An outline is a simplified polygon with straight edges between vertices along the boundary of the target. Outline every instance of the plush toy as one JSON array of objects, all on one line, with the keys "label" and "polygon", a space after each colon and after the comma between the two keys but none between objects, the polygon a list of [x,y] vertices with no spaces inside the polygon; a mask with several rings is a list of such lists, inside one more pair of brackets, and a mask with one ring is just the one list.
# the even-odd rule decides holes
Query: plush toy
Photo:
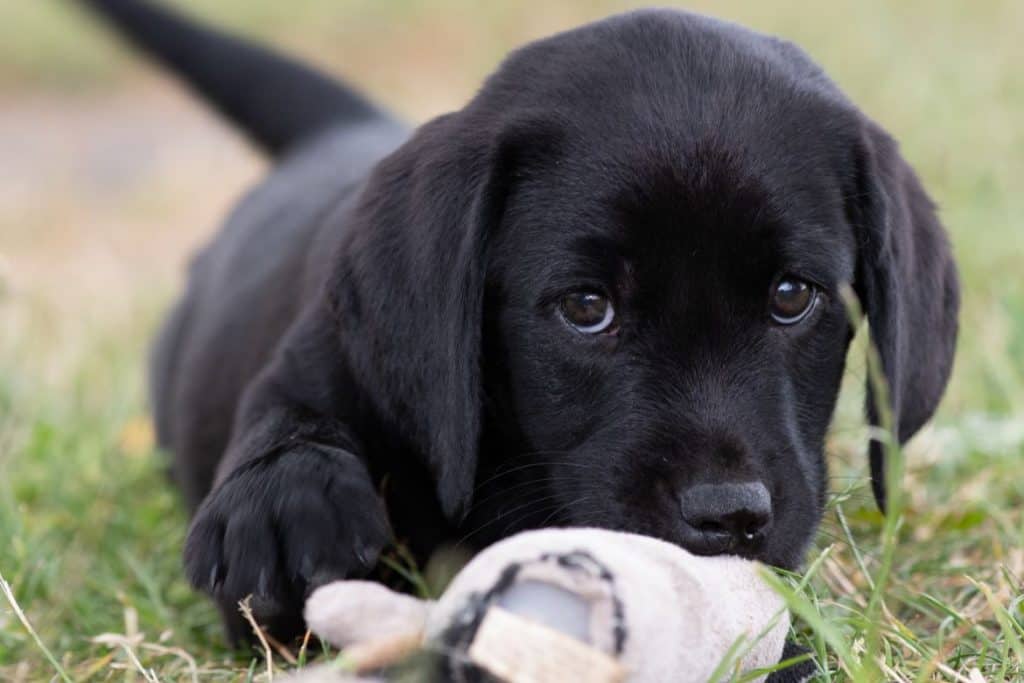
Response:
[{"label": "plush toy", "polygon": [[[503,681],[509,683],[705,682],[716,675],[723,679],[777,664],[783,654],[790,618],[780,598],[761,580],[755,563],[732,557],[697,557],[674,545],[644,536],[594,529],[551,529],[523,533],[502,541],[478,554],[455,578],[439,601],[423,601],[370,582],[340,581],[315,590],[306,604],[306,619],[313,632],[344,651],[339,664],[306,671],[297,678],[303,681]],[[802,673],[787,673],[784,680],[802,680],[814,667],[806,662]]]}]

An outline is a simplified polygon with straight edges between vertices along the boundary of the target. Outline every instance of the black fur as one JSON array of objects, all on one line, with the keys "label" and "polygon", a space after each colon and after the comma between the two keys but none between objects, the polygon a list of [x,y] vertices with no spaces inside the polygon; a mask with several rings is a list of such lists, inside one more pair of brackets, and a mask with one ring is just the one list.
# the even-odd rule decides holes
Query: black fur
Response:
[{"label": "black fur", "polygon": [[106,18],[136,45],[173,72],[178,73],[201,96],[208,100],[228,119],[246,131],[250,138],[275,157],[291,148],[293,144],[339,121],[371,120],[383,116],[382,112],[355,92],[308,68],[250,43],[189,21],[156,5],[135,0],[78,0]]},{"label": "black fur", "polygon": [[[129,0],[97,0],[146,46],[183,71],[270,150],[294,149],[244,201],[193,265],[188,290],[166,326],[154,354],[153,395],[161,443],[174,453],[176,474],[195,512],[186,550],[188,576],[217,599],[236,634],[245,632],[233,606],[255,592],[257,616],[286,638],[300,626],[302,598],[317,582],[369,572],[391,532],[422,558],[445,540],[480,546],[521,529],[549,525],[593,525],[644,533],[684,544],[678,493],[695,484],[761,481],[772,495],[768,533],[734,551],[784,567],[797,567],[818,523],[825,498],[824,442],[852,333],[840,294],[848,283],[859,293],[884,362],[902,440],[909,438],[936,408],[949,373],[956,334],[957,282],[951,254],[931,203],[889,137],[854,107],[798,47],[726,23],[671,10],[624,14],[528,45],[512,54],[465,107],[410,132],[384,116],[368,117],[359,97],[318,77],[298,76],[291,97],[304,104],[279,133],[277,106],[257,93],[298,67]],[[555,313],[560,295],[578,288],[606,290],[620,314],[617,336],[585,336],[569,328]],[[768,288],[786,272],[817,283],[822,293],[818,307],[800,326],[780,327],[768,316]],[[885,501],[877,448],[872,469],[880,502]],[[203,51],[225,57],[206,64]]]},{"label": "black fur", "polygon": [[[915,434],[934,413],[951,373],[958,329],[959,295],[958,276],[945,233],[936,216],[934,206],[911,167],[900,155],[894,140],[869,120],[858,156],[860,200],[851,207],[851,221],[858,226],[862,251],[855,285],[868,319],[887,381],[891,418],[901,444]],[[883,511],[886,505],[884,446],[879,440],[870,441],[870,464],[875,497]],[[880,424],[879,410],[869,381],[867,396],[867,414],[872,425]]]}]

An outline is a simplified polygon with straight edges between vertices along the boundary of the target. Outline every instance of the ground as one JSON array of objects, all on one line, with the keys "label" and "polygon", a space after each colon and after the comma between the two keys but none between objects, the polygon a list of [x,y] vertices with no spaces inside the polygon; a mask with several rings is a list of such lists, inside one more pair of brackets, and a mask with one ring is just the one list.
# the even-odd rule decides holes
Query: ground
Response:
[{"label": "ground", "polygon": [[[266,166],[247,145],[164,79],[143,67],[67,2],[8,1],[0,31],[0,527],[0,573],[11,591],[0,599],[0,680],[107,680],[136,674],[145,680],[243,680],[267,676],[261,652],[231,653],[225,648],[213,608],[191,592],[181,576],[180,553],[186,518],[152,441],[145,400],[144,367],[147,342],[180,282],[189,252],[209,235],[237,196]],[[905,449],[904,510],[886,521],[873,509],[865,478],[859,384],[865,373],[862,344],[855,350],[829,447],[833,494],[822,532],[808,560],[808,576],[789,597],[800,618],[794,636],[818,652],[822,681],[1024,680],[1024,199],[1024,77],[1020,36],[1024,6],[1019,0],[840,0],[824,3],[698,0],[688,6],[791,38],[805,47],[861,106],[894,133],[940,204],[965,282],[962,335],[953,381],[935,423]],[[575,0],[551,3],[396,0],[191,0],[185,4],[204,16],[283,46],[355,82],[415,122],[459,106],[506,51],[525,40],[627,7],[624,2]],[[276,671],[293,666],[277,656]]]}]

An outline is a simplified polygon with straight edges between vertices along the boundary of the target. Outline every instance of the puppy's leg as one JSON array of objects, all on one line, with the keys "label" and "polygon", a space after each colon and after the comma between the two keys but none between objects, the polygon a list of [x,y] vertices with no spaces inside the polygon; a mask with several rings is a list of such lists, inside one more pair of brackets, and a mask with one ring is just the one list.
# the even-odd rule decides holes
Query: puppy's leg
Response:
[{"label": "puppy's leg", "polygon": [[236,644],[251,631],[238,612],[238,602],[251,594],[251,606],[257,621],[279,639],[288,639],[302,632],[302,606],[309,591],[330,580],[363,576],[375,565],[379,553],[391,537],[386,510],[373,485],[359,444],[344,420],[338,398],[338,381],[331,360],[318,349],[317,323],[300,323],[294,333],[288,333],[274,362],[248,387],[236,421],[234,437],[220,466],[216,485],[200,506],[191,525],[185,549],[186,572],[194,585],[210,594],[220,606],[231,640]]}]

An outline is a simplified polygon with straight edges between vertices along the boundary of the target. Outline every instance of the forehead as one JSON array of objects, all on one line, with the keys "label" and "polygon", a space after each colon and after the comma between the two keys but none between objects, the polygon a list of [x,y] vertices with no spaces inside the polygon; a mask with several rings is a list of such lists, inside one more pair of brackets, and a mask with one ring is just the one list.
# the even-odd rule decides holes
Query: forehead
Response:
[{"label": "forehead", "polygon": [[855,177],[854,148],[860,131],[859,114],[802,52],[772,39],[691,15],[668,12],[647,12],[620,17],[534,46],[513,57],[484,90],[480,110],[490,115],[528,103],[530,112],[544,111],[559,133],[553,149],[530,149],[530,167],[519,169],[507,211],[507,238],[526,259],[531,278],[544,278],[544,271],[597,268],[626,257],[663,281],[669,274],[679,278],[682,264],[700,265],[685,271],[743,272],[747,270],[799,269],[830,284],[852,278],[854,244],[843,206]]},{"label": "forehead", "polygon": [[732,147],[720,142],[701,140],[667,154],[668,146],[618,145],[610,142],[592,152],[565,152],[558,161],[523,175],[508,206],[506,237],[532,279],[618,278],[625,264],[636,268],[638,277],[664,285],[694,271],[706,279],[711,273],[766,279],[780,272],[797,272],[832,287],[852,279],[855,245],[845,214],[842,164],[827,158],[827,150],[806,149],[801,156],[789,156],[783,151],[759,155],[756,149]]}]

